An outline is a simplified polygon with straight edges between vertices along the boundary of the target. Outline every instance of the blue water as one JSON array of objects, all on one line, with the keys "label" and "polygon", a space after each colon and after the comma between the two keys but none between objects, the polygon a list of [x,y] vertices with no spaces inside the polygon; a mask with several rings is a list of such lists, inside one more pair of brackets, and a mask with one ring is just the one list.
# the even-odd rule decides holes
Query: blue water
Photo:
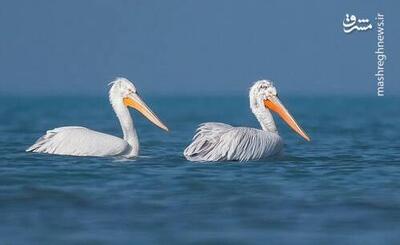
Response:
[{"label": "blue water", "polygon": [[59,126],[78,125],[120,136],[121,130],[106,97],[95,98],[73,97],[24,98],[10,97],[0,99],[0,244],[63,244],[257,244],[275,243],[286,244],[394,244],[400,240],[400,98],[352,97],[280,97],[312,139],[310,143],[305,142],[278,119],[279,131],[286,141],[284,156],[246,163],[230,162],[206,164],[187,162],[181,154],[193,135],[196,125],[205,121],[219,121],[237,125],[257,127],[257,123],[250,113],[246,97],[144,97],[145,100],[172,131],[167,133],[155,127],[137,113],[133,112],[141,143],[141,156],[135,160],[125,161],[111,158],[73,157],[26,153],[25,149],[47,130]]}]

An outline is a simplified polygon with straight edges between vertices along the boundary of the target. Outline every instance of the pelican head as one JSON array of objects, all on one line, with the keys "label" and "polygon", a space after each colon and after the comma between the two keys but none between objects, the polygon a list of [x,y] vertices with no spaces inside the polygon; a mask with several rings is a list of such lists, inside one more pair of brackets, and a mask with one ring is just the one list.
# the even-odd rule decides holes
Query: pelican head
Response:
[{"label": "pelican head", "polygon": [[306,140],[310,142],[310,138],[298,124],[293,117],[284,106],[279,99],[277,90],[274,86],[272,81],[266,80],[259,80],[253,85],[250,90],[250,96],[251,102],[256,103],[251,107],[259,107],[261,106],[278,114],[293,130]]},{"label": "pelican head", "polygon": [[137,110],[153,123],[162,129],[168,131],[168,129],[155,114],[145,103],[139,96],[136,88],[132,82],[125,78],[117,78],[109,84],[112,85],[109,93],[110,97],[111,104],[120,103],[127,107],[131,107]]}]

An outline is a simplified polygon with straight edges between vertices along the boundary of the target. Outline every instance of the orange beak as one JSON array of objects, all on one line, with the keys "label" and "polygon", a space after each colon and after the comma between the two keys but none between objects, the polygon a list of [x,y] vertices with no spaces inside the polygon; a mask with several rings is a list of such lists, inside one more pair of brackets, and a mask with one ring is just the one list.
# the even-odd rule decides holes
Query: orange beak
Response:
[{"label": "orange beak", "polygon": [[168,129],[161,121],[149,108],[142,100],[137,94],[132,94],[127,97],[123,98],[123,102],[125,106],[128,106],[133,108],[137,110],[141,113],[149,120],[156,125],[162,129],[169,131]]},{"label": "orange beak", "polygon": [[287,110],[276,96],[273,96],[263,101],[266,108],[267,108],[277,113],[293,130],[305,139],[305,140],[310,141],[310,139],[306,133],[304,131],[297,123],[290,113]]}]

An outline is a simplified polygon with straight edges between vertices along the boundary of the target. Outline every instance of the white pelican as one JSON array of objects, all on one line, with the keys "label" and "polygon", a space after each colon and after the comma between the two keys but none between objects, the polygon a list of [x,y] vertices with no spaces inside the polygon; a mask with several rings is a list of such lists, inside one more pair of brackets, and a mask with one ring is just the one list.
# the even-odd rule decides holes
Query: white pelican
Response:
[{"label": "white pelican", "polygon": [[251,110],[261,125],[262,130],[253,128],[241,127],[235,127],[222,123],[218,123],[210,122],[201,124],[197,130],[192,142],[184,151],[184,155],[188,160],[195,161],[217,161],[232,160],[243,161],[260,159],[277,154],[283,149],[283,142],[277,131],[276,125],[270,112],[270,110],[275,112],[298,134],[308,141],[310,140],[306,133],[302,130],[291,115],[278,99],[277,92],[271,81],[262,80],[256,82],[251,88],[249,93]]},{"label": "white pelican", "polygon": [[168,129],[148,107],[139,96],[134,85],[128,79],[122,78],[118,78],[110,83],[111,87],[109,93],[109,98],[112,106],[118,118],[122,128],[123,134],[123,139],[114,136],[91,130],[87,128],[74,126],[56,128],[48,131],[45,135],[41,137],[30,147],[25,151],[32,152],[36,152],[63,155],[84,156],[111,156],[134,157],[138,155],[139,151],[139,143],[137,134],[127,106],[132,107],[139,111],[153,123],[164,130],[168,131]]}]

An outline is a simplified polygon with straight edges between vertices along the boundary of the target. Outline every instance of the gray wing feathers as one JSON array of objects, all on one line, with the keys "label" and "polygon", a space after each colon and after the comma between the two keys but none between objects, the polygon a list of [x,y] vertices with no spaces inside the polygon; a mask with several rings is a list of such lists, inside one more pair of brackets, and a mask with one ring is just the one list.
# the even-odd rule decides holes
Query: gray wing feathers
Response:
[{"label": "gray wing feathers", "polygon": [[211,161],[212,158],[217,159],[216,161],[225,157],[222,155],[218,155],[218,152],[214,151],[215,145],[217,145],[221,137],[234,127],[223,123],[202,123],[196,131],[194,138],[193,136],[193,141],[184,151],[184,155],[188,160],[197,161]]},{"label": "gray wing feathers", "polygon": [[129,146],[127,142],[117,137],[98,132],[82,127],[70,126],[72,127],[62,127],[48,130],[45,135],[41,137],[30,147],[26,151],[54,154],[65,155],[88,156],[109,156],[122,154]]},{"label": "gray wing feathers", "polygon": [[282,142],[280,136],[276,134],[252,128],[240,127],[233,127],[226,124],[218,123],[204,123],[198,128],[191,144],[185,149],[184,154],[188,160],[197,161],[210,161],[233,160],[244,161],[258,159],[276,154],[282,149]]}]

